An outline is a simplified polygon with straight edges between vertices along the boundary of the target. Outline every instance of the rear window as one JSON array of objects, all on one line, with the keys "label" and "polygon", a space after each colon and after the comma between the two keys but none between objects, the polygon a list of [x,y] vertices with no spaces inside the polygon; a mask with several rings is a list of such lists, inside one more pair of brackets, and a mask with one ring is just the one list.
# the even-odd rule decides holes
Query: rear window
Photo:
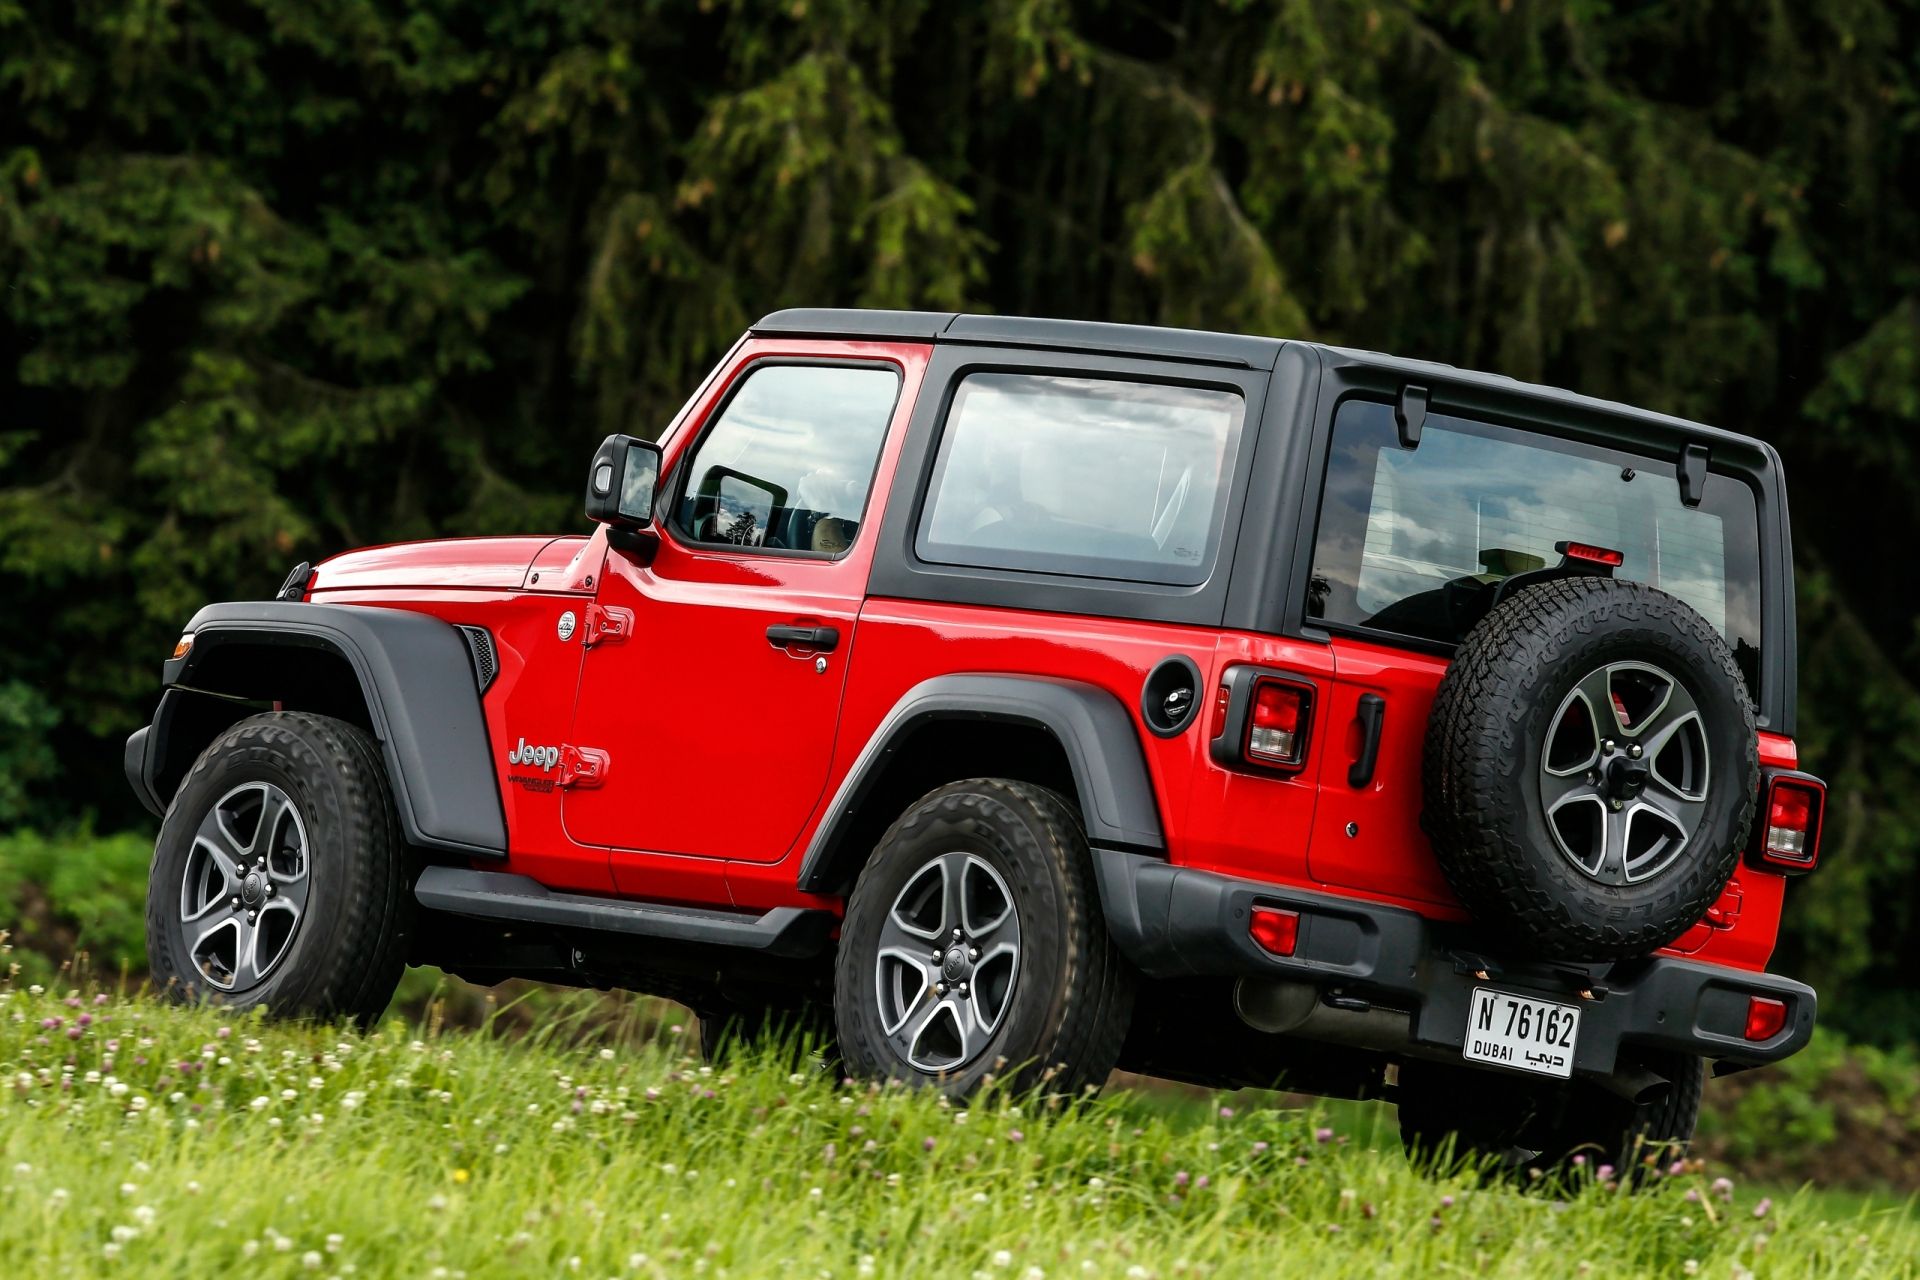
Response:
[{"label": "rear window", "polygon": [[1233,392],[1150,383],[1013,373],[975,373],[962,380],[951,406],[916,550],[930,562],[1190,586],[1206,581],[1219,542],[1227,489],[1244,415],[1244,402]]},{"label": "rear window", "polygon": [[1558,565],[1560,542],[1581,542],[1620,551],[1625,559],[1614,576],[1646,583],[1686,600],[1727,638],[1751,689],[1758,689],[1759,575],[1755,506],[1751,490],[1729,476],[1709,475],[1699,507],[1682,504],[1674,464],[1441,414],[1429,414],[1417,449],[1401,449],[1390,406],[1351,400],[1338,411],[1330,455],[1307,612],[1330,623],[1455,644],[1485,613],[1497,584],[1511,575]]}]

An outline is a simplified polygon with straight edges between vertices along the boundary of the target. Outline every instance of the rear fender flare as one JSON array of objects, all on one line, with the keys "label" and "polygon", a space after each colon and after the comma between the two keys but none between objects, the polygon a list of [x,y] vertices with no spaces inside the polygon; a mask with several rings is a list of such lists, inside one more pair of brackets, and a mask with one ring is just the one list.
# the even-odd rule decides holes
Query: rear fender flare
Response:
[{"label": "rear fender flare", "polygon": [[1070,768],[1088,841],[1092,846],[1164,855],[1165,843],[1138,729],[1125,705],[1112,692],[1081,682],[1030,675],[963,674],[934,677],[911,688],[882,720],[846,776],[801,859],[797,887],[806,892],[833,893],[848,879],[867,851],[850,848],[846,836],[898,750],[917,730],[934,721],[996,721],[1042,728],[1061,745]]}]

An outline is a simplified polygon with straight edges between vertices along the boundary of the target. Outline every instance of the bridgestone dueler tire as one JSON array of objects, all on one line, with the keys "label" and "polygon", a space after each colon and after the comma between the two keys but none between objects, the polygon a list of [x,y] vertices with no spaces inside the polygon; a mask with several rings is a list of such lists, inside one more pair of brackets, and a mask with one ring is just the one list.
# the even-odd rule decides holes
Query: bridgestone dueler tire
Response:
[{"label": "bridgestone dueler tire", "polygon": [[[883,837],[850,896],[836,964],[835,1009],[840,1053],[850,1073],[935,1086],[956,1099],[970,1096],[990,1077],[1019,1089],[1038,1086],[1053,1094],[1076,1094],[1103,1084],[1117,1061],[1133,1006],[1133,972],[1108,935],[1095,886],[1090,852],[1074,809],[1057,793],[1025,782],[976,778],[941,787],[916,802]],[[1004,878],[1018,915],[1024,952],[1007,1008],[984,1052],[957,1070],[936,1076],[914,1068],[893,1049],[884,1031],[875,984],[879,929],[901,890],[933,857],[962,850],[984,859]]]},{"label": "bridgestone dueler tire", "polygon": [[[164,818],[151,867],[147,909],[147,942],[152,981],[165,996],[182,1002],[208,1000],[238,1009],[263,1005],[273,1017],[346,1018],[368,1026],[384,1012],[404,970],[413,913],[409,853],[398,827],[390,785],[378,747],[365,732],[341,720],[300,712],[275,712],[244,719],[214,741],[194,763]],[[212,987],[192,960],[179,906],[187,858],[200,823],[210,807],[235,788],[251,782],[269,782],[292,799],[306,828],[309,886],[305,914],[264,983],[231,994]]]},{"label": "bridgestone dueler tire", "polygon": [[1398,1095],[1398,1116],[1403,1144],[1411,1160],[1427,1163],[1451,1153],[1454,1162],[1479,1162],[1491,1176],[1518,1174],[1525,1170],[1564,1171],[1575,1156],[1585,1156],[1591,1166],[1612,1165],[1621,1176],[1639,1178],[1685,1153],[1698,1123],[1706,1073],[1705,1060],[1686,1054],[1662,1051],[1647,1054],[1640,1064],[1669,1081],[1669,1087],[1649,1103],[1637,1104],[1586,1079],[1567,1083],[1530,1080],[1495,1071],[1420,1061],[1402,1064]]},{"label": "bridgestone dueler tire", "polygon": [[[1606,961],[1643,955],[1677,939],[1703,916],[1725,889],[1747,839],[1759,781],[1753,706],[1726,642],[1700,614],[1677,598],[1639,583],[1583,576],[1526,586],[1493,610],[1463,641],[1437,692],[1425,739],[1423,825],[1450,886],[1480,925],[1517,952],[1570,961]],[[1549,830],[1537,780],[1550,726],[1576,681],[1612,662],[1649,662],[1678,679],[1698,707],[1710,767],[1703,811],[1694,834],[1672,863],[1636,884],[1606,884],[1589,877],[1563,855]]]}]

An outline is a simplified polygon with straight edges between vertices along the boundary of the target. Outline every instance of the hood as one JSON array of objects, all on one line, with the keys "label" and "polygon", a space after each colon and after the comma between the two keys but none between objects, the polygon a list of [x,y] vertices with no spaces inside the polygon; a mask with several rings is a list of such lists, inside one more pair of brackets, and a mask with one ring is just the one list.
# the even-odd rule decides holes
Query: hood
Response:
[{"label": "hood", "polygon": [[348,552],[320,563],[315,569],[309,591],[409,588],[443,588],[490,590],[520,590],[536,561],[552,562],[557,552],[562,564],[588,540],[583,537],[503,536],[447,539],[385,545]]}]

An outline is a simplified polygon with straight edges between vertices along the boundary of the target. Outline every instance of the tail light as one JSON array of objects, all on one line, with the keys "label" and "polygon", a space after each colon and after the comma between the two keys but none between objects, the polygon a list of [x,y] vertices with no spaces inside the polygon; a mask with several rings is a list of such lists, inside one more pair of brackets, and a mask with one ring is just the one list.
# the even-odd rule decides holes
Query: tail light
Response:
[{"label": "tail light", "polygon": [[1768,770],[1764,774],[1759,807],[1756,816],[1750,860],[1760,866],[1786,874],[1805,874],[1817,865],[1825,794],[1824,782],[1811,775],[1797,772]]},{"label": "tail light", "polygon": [[1249,930],[1253,941],[1262,949],[1276,956],[1289,957],[1294,954],[1298,939],[1299,913],[1276,908],[1255,906],[1251,911]]},{"label": "tail light", "polygon": [[1249,758],[1259,762],[1293,767],[1301,762],[1300,747],[1304,745],[1302,730],[1311,695],[1305,687],[1273,680],[1261,680],[1255,685],[1246,749]]},{"label": "tail light", "polygon": [[1300,771],[1306,762],[1315,696],[1314,684],[1300,676],[1244,665],[1228,668],[1216,692],[1214,732],[1210,750],[1215,761],[1225,767],[1291,773]]},{"label": "tail light", "polygon": [[1784,1029],[1787,1019],[1787,1006],[1782,1000],[1753,995],[1749,997],[1744,1037],[1749,1042],[1763,1042],[1772,1039]]}]

